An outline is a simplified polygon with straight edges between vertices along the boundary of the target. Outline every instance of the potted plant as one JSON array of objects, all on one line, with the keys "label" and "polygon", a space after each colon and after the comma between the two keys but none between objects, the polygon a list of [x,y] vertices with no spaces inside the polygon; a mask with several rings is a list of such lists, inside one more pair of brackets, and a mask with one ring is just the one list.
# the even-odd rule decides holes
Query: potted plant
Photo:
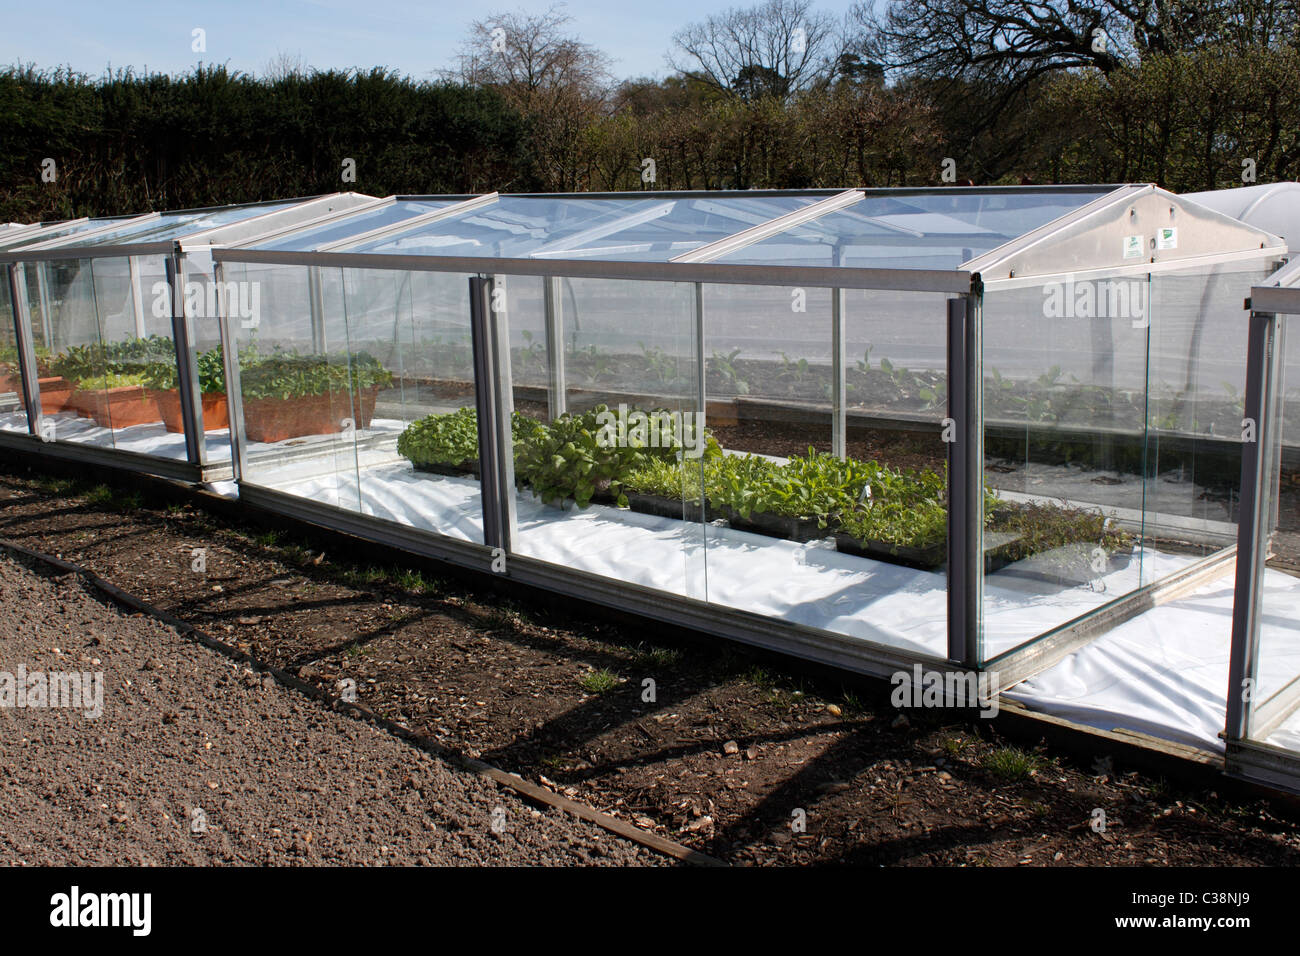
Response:
[{"label": "potted plant", "polygon": [[145,392],[146,373],[111,372],[81,380],[77,384],[77,407],[87,409],[88,414],[100,427],[122,428],[161,421],[156,405]]},{"label": "potted plant", "polygon": [[373,357],[362,351],[348,358],[275,353],[265,357],[253,355],[245,365],[241,359],[241,382],[246,436],[250,441],[272,443],[298,437],[339,433],[350,422],[357,430],[368,427],[372,419],[379,389],[392,384],[392,375]]},{"label": "potted plant", "polygon": [[[409,460],[416,471],[455,476],[471,474],[476,475],[480,472],[476,409],[466,406],[454,412],[430,415],[411,423],[399,437],[397,445],[398,453]],[[515,412],[512,419],[512,435],[516,444],[546,427],[543,423]]]},{"label": "potted plant", "polygon": [[76,387],[79,383],[114,375],[138,375],[155,362],[175,361],[175,350],[171,339],[161,335],[107,343],[99,342],[68,347],[49,362],[39,381],[43,413],[49,414],[72,409],[83,417],[92,417],[101,404],[89,389]]},{"label": "potted plant", "polygon": [[476,410],[470,406],[451,413],[430,415],[409,424],[399,437],[397,447],[398,454],[409,460],[417,471],[446,475],[478,474],[479,470],[479,456]]},{"label": "potted plant", "polygon": [[[205,432],[229,428],[228,403],[224,375],[223,355],[220,346],[198,354],[197,364]],[[158,362],[150,365],[145,372],[147,389],[168,432],[184,431],[176,367],[174,363]]]}]

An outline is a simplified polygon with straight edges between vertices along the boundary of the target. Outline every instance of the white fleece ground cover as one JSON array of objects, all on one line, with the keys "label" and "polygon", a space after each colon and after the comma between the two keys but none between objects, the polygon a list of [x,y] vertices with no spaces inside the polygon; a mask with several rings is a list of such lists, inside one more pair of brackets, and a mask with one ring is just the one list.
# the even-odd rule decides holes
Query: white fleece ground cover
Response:
[{"label": "white fleece ground cover", "polygon": [[[1222,752],[1230,648],[1234,577],[1230,572],[1187,595],[1146,612],[1118,626],[1049,669],[1017,685],[1006,694],[1032,708],[1099,729],[1127,729],[1209,750]],[[1300,580],[1277,570],[1265,571],[1258,682],[1255,698],[1261,701],[1300,673]],[[1268,741],[1300,752],[1300,714],[1274,733]]]},{"label": "white fleece ground cover", "polygon": [[[162,422],[112,429],[97,424],[93,418],[80,417],[74,412],[65,411],[43,416],[44,421],[54,423],[56,440],[105,448],[134,452],[160,458],[184,461],[187,457],[184,433],[168,432]],[[207,452],[210,460],[216,462],[229,461],[231,453],[229,429],[206,431]],[[25,411],[0,416],[0,430],[27,433],[28,427]]]}]

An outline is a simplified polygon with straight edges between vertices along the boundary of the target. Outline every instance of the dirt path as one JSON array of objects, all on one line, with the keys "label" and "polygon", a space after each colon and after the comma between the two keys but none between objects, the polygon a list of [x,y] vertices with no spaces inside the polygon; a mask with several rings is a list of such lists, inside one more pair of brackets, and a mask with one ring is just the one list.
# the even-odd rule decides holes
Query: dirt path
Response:
[{"label": "dirt path", "polygon": [[18,865],[155,864],[529,864],[651,864],[663,858],[555,811],[543,813],[484,779],[456,769],[360,721],[333,712],[145,617],[127,615],[98,601],[77,576],[51,577],[0,555],[0,674],[103,673],[101,716],[92,690],[78,709],[24,706],[0,707],[0,862]]}]

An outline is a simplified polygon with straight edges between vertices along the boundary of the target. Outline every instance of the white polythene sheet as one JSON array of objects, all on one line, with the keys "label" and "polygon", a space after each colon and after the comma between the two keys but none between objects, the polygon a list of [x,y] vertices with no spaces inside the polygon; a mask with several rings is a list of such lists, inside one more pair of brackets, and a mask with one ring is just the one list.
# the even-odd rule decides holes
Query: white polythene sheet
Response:
[{"label": "white polythene sheet", "polygon": [[[1122,623],[1052,667],[1006,692],[1031,708],[1089,726],[1105,729],[1128,729],[1207,750],[1222,752],[1231,637],[1234,576],[1228,573],[1193,592]],[[1267,570],[1264,578],[1262,631],[1257,693],[1261,699],[1300,673],[1300,580],[1280,571]],[[1300,724],[1293,730],[1289,746],[1300,750]]]}]

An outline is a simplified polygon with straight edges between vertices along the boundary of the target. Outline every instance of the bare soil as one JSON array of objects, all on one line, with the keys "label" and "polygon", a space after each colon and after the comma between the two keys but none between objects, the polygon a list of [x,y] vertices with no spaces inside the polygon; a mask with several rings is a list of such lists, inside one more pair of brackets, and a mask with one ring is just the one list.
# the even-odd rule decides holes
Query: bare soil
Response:
[{"label": "bare soil", "polygon": [[367,723],[346,717],[141,615],[129,616],[99,600],[78,575],[50,576],[0,554],[0,671],[103,673],[102,715],[61,708],[0,707],[0,862],[16,865],[569,864],[653,864],[665,858],[557,811],[542,812],[484,778],[450,766]]},{"label": "bare soil", "polygon": [[[1129,765],[1083,762],[1042,747],[1010,746],[987,726],[947,712],[896,711],[884,687],[815,680],[721,640],[689,639],[607,614],[524,596],[507,599],[478,584],[424,577],[407,566],[370,567],[297,538],[214,516],[191,505],[154,505],[130,493],[30,476],[11,469],[0,473],[0,537],[77,562],[172,614],[329,690],[345,677],[357,681],[362,704],[437,741],[715,856],[740,864],[863,863],[897,865],[1294,865],[1300,862],[1300,831],[1285,804],[1165,781]],[[206,571],[192,570],[194,549],[206,552]],[[1089,826],[1099,808],[1107,815],[1104,833]],[[643,699],[646,678],[655,681],[655,701]],[[363,780],[353,792],[360,798],[375,783]]]}]

